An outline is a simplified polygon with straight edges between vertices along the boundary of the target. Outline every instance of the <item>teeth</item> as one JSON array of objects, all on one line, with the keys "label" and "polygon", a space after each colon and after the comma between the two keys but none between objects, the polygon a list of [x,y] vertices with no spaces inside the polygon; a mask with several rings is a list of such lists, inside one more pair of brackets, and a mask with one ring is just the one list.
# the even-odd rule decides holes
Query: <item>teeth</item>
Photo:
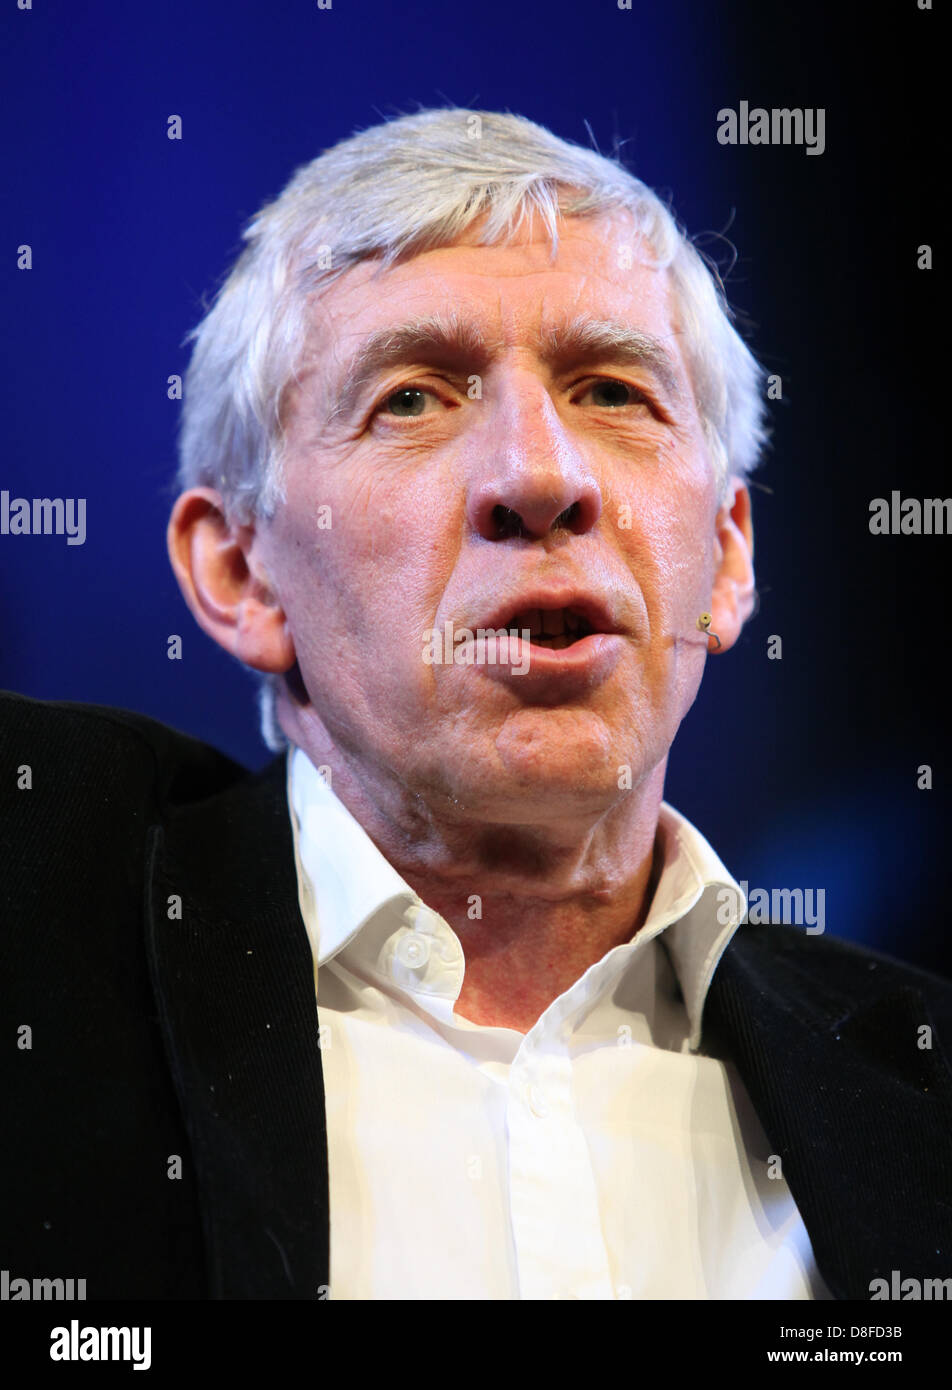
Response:
[{"label": "teeth", "polygon": [[534,637],[551,630],[545,623],[546,619],[550,617],[549,613],[544,614],[538,609],[520,611],[510,620],[509,631],[521,635],[524,630],[528,629],[530,636]]},{"label": "teeth", "polygon": [[591,625],[582,616],[567,609],[553,610],[531,609],[517,613],[510,622],[508,630],[519,635],[527,629],[535,644],[561,650],[592,631]]}]

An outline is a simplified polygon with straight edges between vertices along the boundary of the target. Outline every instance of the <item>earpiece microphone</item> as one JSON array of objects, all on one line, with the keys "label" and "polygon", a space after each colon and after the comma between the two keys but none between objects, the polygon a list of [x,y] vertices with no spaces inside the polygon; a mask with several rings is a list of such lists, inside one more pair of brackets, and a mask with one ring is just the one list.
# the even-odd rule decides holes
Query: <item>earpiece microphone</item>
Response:
[{"label": "earpiece microphone", "polygon": [[710,625],[712,621],[712,614],[709,612],[704,612],[698,617],[697,624],[698,629],[707,633],[707,635],[715,639],[718,649],[722,645],[721,640],[718,635],[710,630]]}]

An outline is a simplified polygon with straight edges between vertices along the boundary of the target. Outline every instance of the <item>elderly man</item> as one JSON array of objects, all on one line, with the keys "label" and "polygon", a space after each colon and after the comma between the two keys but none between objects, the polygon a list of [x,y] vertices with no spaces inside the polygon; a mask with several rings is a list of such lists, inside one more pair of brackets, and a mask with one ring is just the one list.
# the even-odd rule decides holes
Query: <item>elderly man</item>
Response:
[{"label": "elderly man", "polygon": [[[518,117],[450,110],[419,113],[361,133],[304,167],[246,230],[247,246],[200,328],[185,393],[181,485],[168,530],[171,564],[202,629],[261,677],[263,729],[276,759],[255,777],[206,747],[131,713],[8,699],[7,767],[31,765],[32,790],[15,792],[18,830],[4,883],[21,882],[12,917],[23,926],[8,1023],[32,1025],[32,1045],[13,1066],[14,1088],[43,1084],[46,1108],[19,1135],[5,1262],[14,1273],[86,1276],[89,1295],[372,1299],[867,1299],[894,1268],[921,1278],[949,1273],[950,1074],[944,1055],[952,993],[942,980],[793,928],[742,926],[744,896],[703,835],[662,798],[669,749],[699,689],[708,652],[728,652],[755,603],[749,476],[764,439],[759,368],[734,329],[720,287],[658,199],[621,166]],[[96,1241],[89,1211],[105,1204],[109,1231]],[[53,1180],[69,1141],[69,1176]]]}]

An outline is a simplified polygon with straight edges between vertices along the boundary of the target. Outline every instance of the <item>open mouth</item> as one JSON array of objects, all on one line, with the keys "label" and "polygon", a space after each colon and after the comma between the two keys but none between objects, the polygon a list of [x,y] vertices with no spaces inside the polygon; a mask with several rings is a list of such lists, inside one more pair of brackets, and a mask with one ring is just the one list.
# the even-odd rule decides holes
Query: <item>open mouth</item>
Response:
[{"label": "open mouth", "polygon": [[524,631],[528,630],[532,644],[555,650],[563,649],[571,646],[598,631],[582,613],[571,607],[554,609],[533,608],[521,610],[514,615],[505,626],[512,635],[521,636]]}]

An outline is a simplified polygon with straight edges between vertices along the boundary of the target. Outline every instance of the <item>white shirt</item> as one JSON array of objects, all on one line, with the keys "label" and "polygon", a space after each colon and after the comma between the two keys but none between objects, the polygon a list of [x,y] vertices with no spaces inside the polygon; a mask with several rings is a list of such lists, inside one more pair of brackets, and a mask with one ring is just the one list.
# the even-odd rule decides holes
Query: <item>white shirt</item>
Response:
[{"label": "white shirt", "polygon": [[[330,1298],[340,1300],[419,1299],[805,1299],[830,1297],[816,1269],[809,1237],[784,1179],[768,1176],[769,1145],[733,1065],[698,1053],[702,1008],[717,964],[747,906],[742,891],[702,835],[666,802],[658,818],[665,859],[648,918],[633,940],[610,950],[549,1006],[529,1032],[477,1025],[453,1013],[466,969],[460,940],[444,919],[425,905],[383,856],[300,748],[288,754],[288,790],[301,908],[313,952],[326,1101],[330,1210]],[[732,887],[741,912],[725,926],[717,919],[717,890]]]}]

